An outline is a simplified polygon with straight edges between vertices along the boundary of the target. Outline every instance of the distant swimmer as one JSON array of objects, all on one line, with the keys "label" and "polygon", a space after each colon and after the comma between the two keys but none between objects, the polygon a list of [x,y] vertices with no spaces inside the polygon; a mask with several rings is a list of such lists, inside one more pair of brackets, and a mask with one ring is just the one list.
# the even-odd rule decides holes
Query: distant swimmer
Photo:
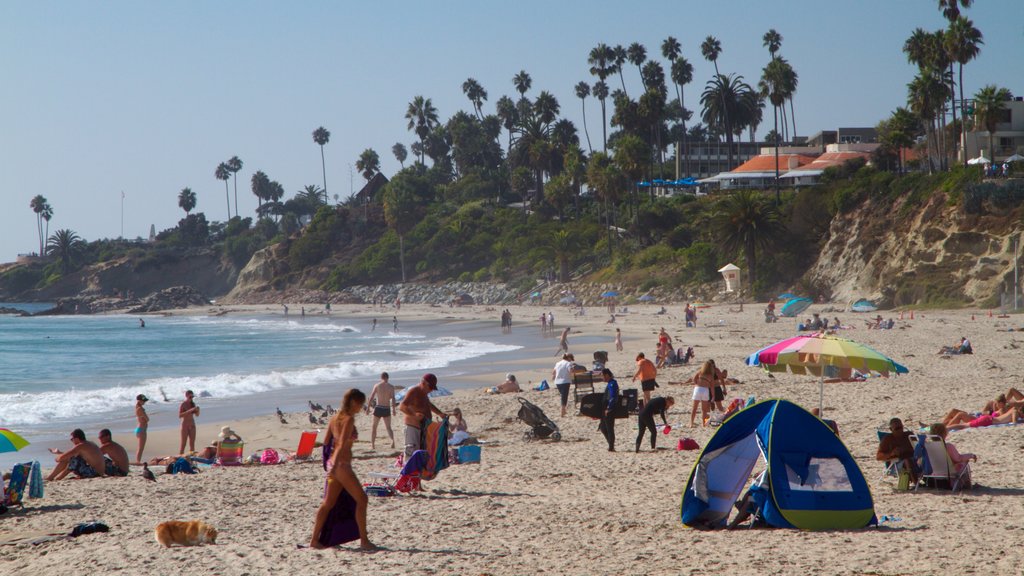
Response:
[{"label": "distant swimmer", "polygon": [[139,327],[141,328],[145,328],[145,323],[143,319],[141,318],[139,318]]}]

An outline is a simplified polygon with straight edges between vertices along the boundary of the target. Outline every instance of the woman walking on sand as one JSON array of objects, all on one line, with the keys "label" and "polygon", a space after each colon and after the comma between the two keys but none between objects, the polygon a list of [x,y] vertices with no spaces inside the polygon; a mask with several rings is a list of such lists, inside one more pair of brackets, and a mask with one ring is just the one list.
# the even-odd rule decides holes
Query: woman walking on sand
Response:
[{"label": "woman walking on sand", "polygon": [[614,340],[615,348],[617,352],[622,352],[623,348],[621,332],[619,328],[616,328],[616,332]]},{"label": "woman walking on sand", "polygon": [[342,506],[351,505],[343,495],[354,502],[354,514],[361,549],[374,551],[376,547],[367,537],[367,497],[360,481],[352,467],[352,446],[357,437],[355,418],[366,402],[366,395],[357,389],[350,389],[344,396],[339,412],[332,418],[324,439],[324,451],[330,451],[331,457],[324,463],[327,477],[323,500],[316,514],[310,547],[320,549],[354,540],[354,536],[348,536],[351,531],[350,520],[345,520],[328,526],[328,521],[336,505]]},{"label": "woman walking on sand", "polygon": [[696,427],[695,419],[698,406],[700,407],[702,416],[702,425],[706,426],[708,415],[710,410],[711,390],[715,383],[716,377],[716,368],[713,360],[707,360],[692,379],[694,387],[692,397],[693,403],[691,413],[691,427]]}]

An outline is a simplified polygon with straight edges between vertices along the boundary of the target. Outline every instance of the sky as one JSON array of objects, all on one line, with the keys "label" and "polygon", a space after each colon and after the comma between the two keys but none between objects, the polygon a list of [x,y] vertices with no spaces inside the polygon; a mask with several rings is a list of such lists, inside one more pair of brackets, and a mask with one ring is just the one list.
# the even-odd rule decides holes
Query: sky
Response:
[{"label": "sky", "polygon": [[[534,78],[530,96],[546,89],[558,98],[564,116],[575,122],[583,139],[581,106],[572,89],[581,79],[593,83],[586,60],[593,45],[642,43],[659,60],[662,39],[675,35],[695,70],[684,97],[692,110],[714,67],[700,56],[700,42],[714,34],[724,47],[718,63],[723,73],[739,73],[754,86],[769,57],[760,38],[771,27],[783,34],[782,52],[800,75],[794,102],[799,136],[837,127],[872,126],[905,101],[906,85],[914,75],[900,48],[916,26],[931,30],[945,26],[934,0],[789,1],[561,1],[471,2],[467,0],[354,2],[316,1],[57,2],[0,0],[0,263],[38,249],[35,215],[28,206],[33,195],[44,194],[55,211],[49,229],[70,228],[87,240],[120,236],[123,192],[124,237],[133,238],[174,226],[184,214],[177,206],[177,192],[190,186],[210,221],[227,218],[223,183],[214,178],[215,167],[235,154],[245,162],[238,181],[240,213],[252,216],[257,203],[248,186],[253,171],[261,170],[283,185],[289,197],[309,184],[322,185],[320,151],[310,135],[320,125],[332,132],[325,151],[328,193],[344,198],[364,182],[353,166],[362,149],[377,150],[386,176],[400,168],[390,151],[394,142],[413,143],[403,113],[415,95],[431,97],[443,120],[470,106],[460,87],[469,76],[477,79],[490,94],[484,111],[492,111],[500,95],[513,95],[512,75],[524,69]],[[985,35],[981,56],[965,68],[965,95],[993,82],[1024,96],[1024,1],[981,0],[965,13]],[[600,107],[589,99],[586,116],[594,143],[600,138]],[[639,72],[628,64],[624,75],[632,96],[639,92]]]}]

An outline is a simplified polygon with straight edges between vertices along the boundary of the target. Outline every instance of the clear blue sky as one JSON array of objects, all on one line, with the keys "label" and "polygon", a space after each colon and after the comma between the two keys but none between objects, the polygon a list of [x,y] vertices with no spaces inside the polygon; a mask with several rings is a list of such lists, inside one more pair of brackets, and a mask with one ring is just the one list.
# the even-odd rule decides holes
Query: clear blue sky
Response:
[{"label": "clear blue sky", "polygon": [[[696,71],[686,94],[692,109],[713,68],[700,57],[699,44],[709,33],[722,40],[721,68],[755,83],[768,56],[760,37],[770,27],[784,35],[782,51],[801,77],[795,101],[799,135],[842,126],[873,125],[905,100],[905,86],[914,74],[900,50],[915,26],[934,29],[944,26],[934,0],[831,2],[696,1],[618,2],[609,1],[425,2],[26,2],[0,1],[0,262],[37,248],[35,217],[27,205],[35,194],[44,194],[56,210],[50,230],[67,227],[89,240],[119,235],[121,190],[125,191],[125,237],[146,236],[152,223],[160,230],[174,225],[183,214],[176,205],[176,193],[188,185],[198,194],[198,208],[214,221],[226,216],[222,183],[212,176],[218,163],[236,154],[246,163],[239,175],[240,211],[251,216],[256,203],[247,182],[257,168],[283,184],[289,196],[306,184],[321,184],[320,155],[310,133],[322,124],[333,134],[326,150],[328,192],[345,197],[350,193],[350,166],[365,147],[377,149],[386,175],[398,169],[390,149],[395,142],[412,143],[403,115],[407,104],[417,93],[432,98],[443,119],[468,106],[460,84],[472,75],[489,91],[488,110],[501,95],[513,93],[512,76],[522,68],[533,76],[533,94],[544,88],[558,97],[564,114],[582,130],[580,106],[571,89],[579,80],[593,81],[586,64],[587,51],[599,42],[624,45],[637,40],[660,58],[660,43],[668,34],[677,37]],[[1024,95],[1024,1],[980,0],[967,12],[986,37],[980,59],[966,68],[966,92],[972,93],[985,83],[998,83]],[[599,134],[599,109],[593,100],[587,111],[592,135]],[[636,69],[626,68],[626,81],[634,93],[640,81]],[[353,175],[357,191],[362,177]]]}]

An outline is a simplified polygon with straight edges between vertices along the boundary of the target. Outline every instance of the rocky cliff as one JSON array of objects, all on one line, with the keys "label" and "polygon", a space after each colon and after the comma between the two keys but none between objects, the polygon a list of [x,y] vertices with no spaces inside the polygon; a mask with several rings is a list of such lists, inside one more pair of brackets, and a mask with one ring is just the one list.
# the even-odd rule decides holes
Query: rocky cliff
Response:
[{"label": "rocky cliff", "polygon": [[861,298],[873,299],[886,306],[971,304],[986,307],[998,307],[1002,294],[1012,294],[1014,267],[1014,239],[1021,231],[1020,209],[969,214],[957,203],[947,202],[946,194],[930,194],[922,200],[911,197],[897,200],[870,198],[848,213],[837,215],[831,223],[829,236],[807,276],[808,284],[830,294],[833,301],[848,302]]}]

